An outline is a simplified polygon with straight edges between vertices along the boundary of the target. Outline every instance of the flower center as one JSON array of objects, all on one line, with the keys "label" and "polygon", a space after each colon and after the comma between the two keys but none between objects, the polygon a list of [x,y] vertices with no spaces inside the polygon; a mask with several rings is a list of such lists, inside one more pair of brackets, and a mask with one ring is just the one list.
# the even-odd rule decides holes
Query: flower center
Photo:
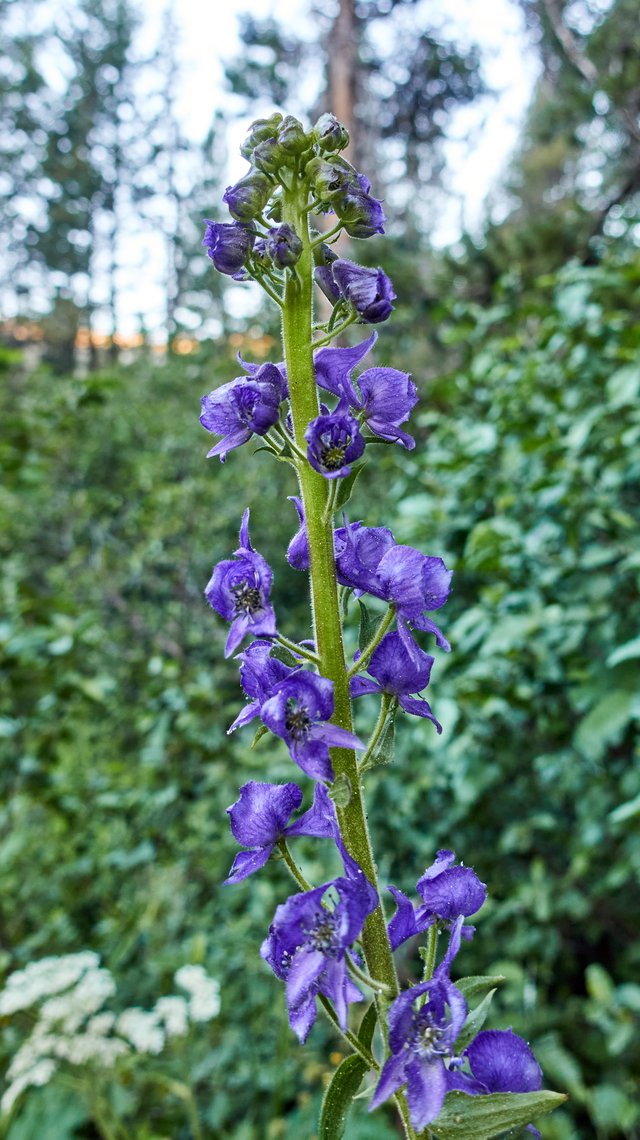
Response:
[{"label": "flower center", "polygon": [[326,469],[331,470],[336,470],[343,466],[345,458],[345,446],[333,444],[325,447],[321,449],[320,456],[321,462]]},{"label": "flower center", "polygon": [[415,1025],[415,1029],[411,1043],[411,1050],[424,1058],[429,1058],[448,1055],[449,1049],[442,1040],[444,1033],[444,1028],[434,1023],[428,1015],[426,1019],[418,1018]]},{"label": "flower center", "polygon": [[235,597],[235,611],[237,616],[244,615],[250,616],[258,611],[261,607],[261,597],[259,588],[252,586],[246,580],[231,587]]},{"label": "flower center", "polygon": [[326,955],[335,955],[338,948],[336,937],[336,915],[328,912],[316,916],[312,928],[307,932],[309,943],[313,949],[317,950]]},{"label": "flower center", "polygon": [[301,741],[305,739],[311,726],[311,720],[307,711],[304,707],[298,707],[292,702],[289,703],[285,716],[285,728],[292,738],[296,741]]}]

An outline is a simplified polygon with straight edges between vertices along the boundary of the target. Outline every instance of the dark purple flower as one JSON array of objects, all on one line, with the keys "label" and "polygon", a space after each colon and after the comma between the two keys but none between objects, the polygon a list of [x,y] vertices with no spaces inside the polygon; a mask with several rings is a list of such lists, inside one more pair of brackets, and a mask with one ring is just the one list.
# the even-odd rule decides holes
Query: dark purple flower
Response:
[{"label": "dark purple flower", "polygon": [[251,171],[235,184],[227,188],[223,196],[223,200],[234,218],[240,222],[250,222],[261,214],[269,199],[273,186],[271,179],[263,173],[258,171]]},{"label": "dark purple flower", "polygon": [[375,692],[384,692],[397,697],[399,705],[406,712],[430,719],[440,734],[443,729],[433,714],[427,701],[415,695],[428,685],[434,658],[422,651],[411,637],[404,623],[400,623],[398,631],[387,633],[374,652],[366,669],[375,680],[357,676],[352,679],[351,692],[353,697]]},{"label": "dark purple flower", "polygon": [[251,377],[241,377],[223,385],[202,397],[200,422],[208,431],[223,437],[207,454],[207,458],[219,454],[222,463],[229,452],[248,441],[253,433],[264,436],[279,418],[279,405],[284,396],[282,375],[277,366],[267,363],[255,369]]},{"label": "dark purple flower", "polygon": [[333,1002],[341,1028],[347,1030],[348,1004],[362,1000],[362,995],[350,980],[347,972],[346,953],[359,936],[366,918],[377,905],[377,898],[370,885],[352,878],[340,877],[316,889],[294,895],[276,909],[274,919],[260,952],[277,976],[285,981],[290,1026],[303,1044],[316,1018],[316,995],[323,994]]},{"label": "dark purple flower", "polygon": [[364,267],[346,259],[337,259],[330,267],[334,281],[338,288],[340,295],[351,303],[362,320],[369,323],[381,323],[389,317],[393,309],[392,301],[397,298],[391,282],[381,268]]},{"label": "dark purple flower", "polygon": [[384,233],[385,216],[380,201],[374,198],[360,186],[352,185],[332,202],[333,208],[348,235],[355,238],[365,238]]},{"label": "dark purple flower", "polygon": [[[531,1049],[524,1040],[510,1030],[480,1031],[463,1055],[469,1061],[472,1077],[462,1072],[458,1073],[451,1082],[452,1086],[471,1095],[480,1095],[494,1093],[523,1093],[539,1091],[542,1087],[542,1072]],[[541,1134],[531,1123],[526,1129],[540,1140]]]},{"label": "dark purple flower", "polygon": [[[298,514],[300,525],[298,530],[290,542],[286,554],[287,560],[292,567],[301,570],[308,570],[310,565],[308,539],[302,501],[296,496],[290,496]],[[334,530],[334,547],[337,558],[344,548],[348,531],[346,527],[339,527]],[[361,523],[357,522],[352,525],[352,529],[357,530],[362,527]]]},{"label": "dark purple flower", "polygon": [[283,223],[270,229],[265,239],[265,250],[276,267],[282,269],[291,267],[297,263],[302,252],[303,244],[300,238],[289,224]]},{"label": "dark purple flower", "polygon": [[322,414],[310,423],[305,432],[305,438],[308,445],[307,456],[312,467],[328,479],[348,476],[351,471],[351,464],[361,456],[365,447],[365,442],[359,430],[358,422],[350,413],[345,404],[341,403],[335,411]]},{"label": "dark purple flower", "polygon": [[292,813],[299,808],[302,801],[302,791],[294,782],[279,785],[251,781],[241,787],[239,800],[227,809],[233,834],[238,843],[251,849],[238,853],[225,883],[239,882],[258,870],[266,863],[278,841],[285,836],[298,835],[335,838],[337,826],[334,806],[323,784],[315,784],[313,806],[293,824],[286,825]]},{"label": "dark purple flower", "polygon": [[262,705],[272,694],[276,684],[292,674],[296,670],[271,655],[272,643],[265,640],[256,640],[244,652],[238,655],[241,661],[240,670],[240,681],[245,694],[249,699],[249,703],[243,708],[227,731],[229,734],[259,716]]},{"label": "dark purple flower", "polygon": [[244,513],[240,531],[240,547],[234,553],[234,558],[220,562],[214,567],[211,579],[205,589],[205,595],[212,608],[231,624],[225,648],[225,658],[233,653],[248,632],[254,636],[271,637],[277,636],[275,613],[269,597],[273,575],[271,569],[265,559],[252,548],[248,534],[249,512],[248,508]]},{"label": "dark purple flower", "polygon": [[362,742],[350,732],[328,722],[334,707],[333,682],[306,670],[296,670],[293,674],[275,686],[273,694],[262,706],[261,715],[264,724],[287,743],[292,758],[305,773],[314,779],[332,781],[334,777],[329,756],[329,747],[362,748]]},{"label": "dark purple flower", "polygon": [[[462,995],[449,979],[445,970],[439,967],[431,980],[406,990],[392,1003],[389,1013],[389,1043],[391,1055],[386,1061],[369,1107],[371,1112],[406,1084],[408,1105],[412,1125],[419,1133],[438,1116],[449,1087],[449,1073],[444,1061],[453,1059],[455,1042],[466,1018],[467,1007]],[[427,992],[429,996],[425,1004],[416,1004]]]},{"label": "dark purple flower", "polygon": [[436,922],[443,922],[451,928],[460,922],[460,934],[467,939],[472,938],[474,927],[461,925],[463,919],[476,913],[483,905],[487,896],[487,889],[471,867],[454,866],[455,856],[453,851],[439,850],[434,863],[425,872],[416,885],[424,904],[416,909],[404,893],[395,887],[389,888],[397,904],[397,910],[389,924],[389,935],[393,950],[414,935],[423,932]]},{"label": "dark purple flower", "polygon": [[202,243],[207,249],[207,254],[218,271],[224,274],[233,276],[242,270],[248,255],[255,241],[255,236],[246,226],[235,223],[230,224],[220,223],[205,218],[206,225],[205,236]]},{"label": "dark purple flower", "polygon": [[338,396],[348,403],[374,434],[392,442],[399,442],[409,450],[415,446],[413,438],[402,430],[399,425],[407,420],[418,399],[416,387],[408,374],[396,369],[385,367],[374,367],[366,370],[354,381],[351,374],[375,342],[377,333],[373,333],[369,338],[354,348],[330,348],[318,350],[314,358],[315,373],[318,385]]},{"label": "dark purple flower", "polygon": [[340,583],[381,598],[396,606],[398,618],[407,621],[418,630],[434,633],[438,645],[447,651],[451,648],[439,628],[427,615],[428,611],[439,609],[447,601],[452,574],[440,558],[425,555],[411,547],[396,544],[392,534],[384,528],[357,528],[353,526],[348,528],[343,549],[337,557],[338,579]]}]

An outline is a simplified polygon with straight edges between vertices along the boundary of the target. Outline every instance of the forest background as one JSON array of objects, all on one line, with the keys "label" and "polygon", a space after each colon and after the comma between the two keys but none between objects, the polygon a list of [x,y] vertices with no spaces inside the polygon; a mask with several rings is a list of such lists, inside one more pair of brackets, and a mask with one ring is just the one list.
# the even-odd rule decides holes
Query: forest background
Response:
[{"label": "forest background", "polygon": [[[450,41],[410,0],[342,0],[319,13],[315,43],[272,20],[243,19],[241,53],[227,62],[227,86],[244,116],[283,107],[310,118],[330,107],[351,129],[353,159],[385,199],[391,238],[353,246],[354,259],[386,267],[398,292],[397,312],[385,332],[380,361],[411,372],[419,388],[415,454],[386,449],[351,510],[371,525],[392,524],[396,538],[442,556],[455,575],[446,631],[454,649],[435,671],[430,699],[446,730],[438,740],[423,723],[400,726],[393,762],[372,777],[371,825],[384,860],[380,878],[409,890],[438,847],[450,847],[489,884],[490,896],[465,955],[464,971],[506,975],[490,1024],[514,1029],[531,1041],[550,1086],[569,1092],[570,1102],[543,1125],[548,1139],[640,1137],[639,957],[640,785],[638,750],[640,383],[640,31],[635,0],[518,0],[541,68],[518,146],[484,225],[445,250],[433,247],[434,214],[447,186],[446,145],[453,113],[487,94],[480,50]],[[201,252],[202,217],[221,218],[228,116],[215,108],[203,147],[186,137],[174,108],[181,81],[174,16],[167,15],[161,50],[143,59],[132,47],[139,17],[129,0],[76,0],[46,21],[41,0],[1,0],[0,175],[4,319],[0,326],[2,393],[0,781],[0,969],[3,975],[45,955],[95,949],[116,978],[121,1003],[150,1007],[183,963],[201,963],[221,983],[221,1016],[152,1060],[155,1070],[192,1088],[205,1137],[256,1140],[313,1136],[321,1090],[342,1054],[322,1024],[293,1065],[285,1005],[257,954],[268,921],[287,884],[282,867],[232,890],[221,885],[236,851],[224,812],[248,778],[290,776],[280,745],[225,736],[242,696],[221,651],[225,633],[201,598],[213,562],[234,548],[241,511],[250,503],[254,543],[276,568],[275,600],[285,628],[305,628],[302,582],[282,555],[297,523],[281,468],[209,460],[197,420],[200,395],[234,376],[235,353],[260,361],[279,351],[273,317],[250,301],[242,312]],[[123,250],[150,226],[163,242],[164,348],[152,344],[142,318],[125,338],[118,329]],[[139,1140],[191,1137],[175,1088],[159,1094],[142,1063],[106,1090],[118,1120]],[[95,1137],[83,1101],[59,1079],[27,1096],[1,1134],[8,1140],[65,1140]],[[361,1101],[349,1126],[349,1140],[388,1140],[395,1134],[383,1112],[369,1119]],[[314,61],[323,80],[316,105],[302,106],[299,79]],[[21,1039],[12,1018],[0,1022],[3,1067]],[[375,29],[393,49],[379,54]]]}]

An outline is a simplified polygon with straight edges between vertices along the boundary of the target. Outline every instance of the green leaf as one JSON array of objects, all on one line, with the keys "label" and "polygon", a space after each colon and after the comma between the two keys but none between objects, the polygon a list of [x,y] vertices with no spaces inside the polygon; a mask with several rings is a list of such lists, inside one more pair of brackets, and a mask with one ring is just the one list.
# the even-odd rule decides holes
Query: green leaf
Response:
[{"label": "green leaf", "polygon": [[269,730],[265,725],[261,725],[257,730],[250,745],[251,750],[252,748],[253,750],[262,738]]},{"label": "green leaf", "polygon": [[326,1092],[322,1105],[319,1123],[319,1140],[341,1140],[345,1133],[347,1115],[364,1076],[368,1069],[366,1062],[357,1054],[352,1054],[343,1061],[335,1072]]},{"label": "green leaf", "polygon": [[373,617],[365,604],[358,598],[358,603],[360,611],[360,625],[358,643],[360,651],[363,652],[373,639],[384,616]]},{"label": "green leaf", "polygon": [[615,689],[602,696],[580,723],[574,735],[574,743],[577,749],[590,759],[597,760],[603,755],[609,745],[617,743],[633,713],[635,695],[633,691],[625,689]]},{"label": "green leaf", "polygon": [[505,975],[485,976],[477,975],[479,976],[469,976],[455,981],[455,985],[461,992],[468,1003],[470,999],[484,994],[498,986],[502,985],[507,979]]},{"label": "green leaf", "polygon": [[608,656],[605,663],[607,667],[613,667],[627,660],[640,657],[640,636],[621,645]]},{"label": "green leaf", "polygon": [[472,1041],[482,1028],[488,1014],[492,999],[496,991],[496,988],[490,990],[481,1003],[469,1013],[461,1030],[456,1040],[455,1049],[456,1054],[460,1054]]},{"label": "green leaf", "polygon": [[375,1002],[372,1002],[363,1017],[358,1033],[358,1038],[366,1050],[371,1050],[373,1036],[377,1020],[377,1010]]},{"label": "green leaf", "polygon": [[296,667],[300,665],[300,660],[285,646],[275,643],[270,651],[270,656],[281,661],[290,667]]},{"label": "green leaf", "polygon": [[348,502],[351,497],[356,482],[365,465],[365,461],[353,466],[349,475],[340,481],[337,493],[334,508],[334,512],[342,509]]},{"label": "green leaf", "polygon": [[392,762],[394,755],[395,727],[395,719],[397,706],[394,702],[389,708],[381,734],[374,749],[359,767],[359,772],[363,773],[383,764]]},{"label": "green leaf", "polygon": [[351,782],[346,773],[340,773],[331,786],[329,790],[329,795],[337,807],[343,808],[347,807],[351,800],[353,793]]},{"label": "green leaf", "polygon": [[438,1117],[429,1127],[440,1140],[489,1140],[507,1130],[520,1126],[525,1126],[541,1115],[552,1111],[566,1101],[566,1095],[544,1090],[524,1094],[500,1093],[472,1097],[461,1092],[453,1091],[446,1096],[444,1105]]}]

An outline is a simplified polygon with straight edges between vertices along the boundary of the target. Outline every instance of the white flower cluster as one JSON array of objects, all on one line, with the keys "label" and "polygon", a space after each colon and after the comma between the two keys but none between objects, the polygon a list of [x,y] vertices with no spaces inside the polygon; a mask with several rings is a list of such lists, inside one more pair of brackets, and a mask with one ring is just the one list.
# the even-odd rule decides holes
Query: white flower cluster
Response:
[{"label": "white flower cluster", "polygon": [[47,1084],[61,1062],[81,1066],[91,1064],[110,1069],[123,1054],[159,1054],[170,1038],[184,1036],[188,1031],[190,1022],[204,1022],[216,1017],[220,1009],[219,985],[201,966],[185,965],[176,972],[175,980],[190,996],[169,995],[160,997],[151,1011],[132,1006],[118,1015],[102,1009],[107,1000],[116,993],[116,985],[109,971],[100,967],[99,956],[90,951],[76,954],[42,959],[11,975],[0,993],[0,1017],[38,1006],[37,1019],[33,1029],[14,1056],[6,1075],[8,1086],[0,1102],[0,1113],[7,1114],[27,1087]]}]

